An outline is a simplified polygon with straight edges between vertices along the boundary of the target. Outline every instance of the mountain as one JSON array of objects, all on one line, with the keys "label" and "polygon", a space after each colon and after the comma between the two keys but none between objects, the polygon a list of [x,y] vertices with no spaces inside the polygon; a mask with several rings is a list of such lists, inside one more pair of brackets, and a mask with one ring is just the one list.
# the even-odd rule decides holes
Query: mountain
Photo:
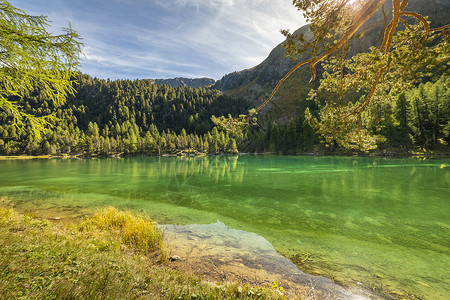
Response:
[{"label": "mountain", "polygon": [[[273,49],[267,58],[261,63],[253,68],[228,74],[218,81],[212,86],[232,96],[244,98],[253,102],[256,107],[267,97],[282,77],[300,61],[306,60],[308,56],[300,57],[296,62],[285,57],[282,43]],[[310,89],[318,85],[318,79],[310,83],[310,72],[308,66],[302,66],[284,82],[270,103],[263,109],[267,118],[274,119],[283,119],[288,120],[297,113],[303,113],[305,107],[314,104],[305,101]],[[450,0],[410,0],[407,9],[429,17],[433,28],[442,26],[449,22],[450,8]],[[355,39],[352,43],[351,55],[368,50],[369,47],[378,43],[384,28],[384,18],[381,10],[372,16],[360,30],[361,38]],[[392,1],[386,1],[385,10],[389,18],[392,13]],[[306,24],[295,32],[299,33],[312,34]],[[320,65],[318,71],[320,78]]]},{"label": "mountain", "polygon": [[198,78],[192,79],[188,78],[178,77],[177,78],[169,79],[155,79],[151,80],[154,84],[162,85],[166,84],[172,87],[173,88],[180,86],[185,87],[187,86],[196,88],[205,87],[209,87],[215,84],[215,80],[210,78]]}]

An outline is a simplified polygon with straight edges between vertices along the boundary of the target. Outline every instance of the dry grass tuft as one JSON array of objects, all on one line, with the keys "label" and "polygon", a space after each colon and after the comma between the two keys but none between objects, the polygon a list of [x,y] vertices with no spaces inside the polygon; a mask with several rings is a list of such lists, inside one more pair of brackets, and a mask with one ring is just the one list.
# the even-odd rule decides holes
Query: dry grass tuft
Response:
[{"label": "dry grass tuft", "polygon": [[107,207],[99,211],[91,217],[83,222],[79,226],[80,230],[83,231],[90,229],[92,227],[118,234],[122,243],[130,245],[146,253],[152,252],[156,252],[160,255],[160,259],[164,260],[166,256],[164,249],[164,231],[162,227],[145,215],[137,215],[127,211],[120,211],[116,208],[112,207]]}]

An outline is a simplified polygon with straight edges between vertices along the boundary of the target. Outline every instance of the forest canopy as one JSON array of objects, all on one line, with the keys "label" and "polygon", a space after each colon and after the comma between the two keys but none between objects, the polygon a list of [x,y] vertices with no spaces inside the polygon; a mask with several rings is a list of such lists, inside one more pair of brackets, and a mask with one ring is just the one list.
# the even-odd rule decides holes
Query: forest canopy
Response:
[{"label": "forest canopy", "polygon": [[[36,91],[27,95],[19,102],[27,113],[37,115],[53,114],[57,117],[53,127],[47,128],[41,136],[25,132],[20,133],[5,112],[0,112],[0,155],[63,155],[84,156],[101,155],[105,156],[123,154],[133,155],[192,154],[209,154],[248,152],[287,154],[310,153],[346,153],[344,148],[334,144],[321,142],[320,136],[303,114],[285,124],[270,123],[265,129],[252,125],[242,136],[218,129],[211,121],[211,116],[230,113],[233,118],[245,113],[251,106],[251,102],[227,96],[216,90],[176,87],[154,84],[149,80],[104,80],[78,74],[73,86],[77,93],[68,97],[65,105],[55,106],[46,100],[45,95]],[[448,151],[450,140],[450,102],[449,77],[443,76],[437,82],[424,84],[400,94],[394,101],[380,103],[368,121],[368,133],[385,136],[377,144],[377,151],[404,153],[420,152],[422,148],[431,151]],[[311,107],[310,114],[319,114],[318,107]]]}]

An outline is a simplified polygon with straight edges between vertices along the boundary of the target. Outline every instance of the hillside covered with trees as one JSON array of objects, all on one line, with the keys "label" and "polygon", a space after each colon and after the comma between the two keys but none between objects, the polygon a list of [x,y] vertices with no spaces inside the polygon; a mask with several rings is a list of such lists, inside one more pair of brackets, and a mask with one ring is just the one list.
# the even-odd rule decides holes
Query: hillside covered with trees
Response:
[{"label": "hillside covered with trees", "polygon": [[248,108],[246,101],[231,99],[218,91],[201,88],[181,87],[173,88],[167,85],[157,85],[148,80],[121,80],[113,81],[96,79],[86,75],[80,75],[73,87],[77,92],[68,98],[64,105],[56,106],[46,100],[45,95],[36,90],[28,94],[22,99],[17,99],[27,113],[40,116],[53,114],[56,118],[54,125],[41,134],[28,130],[20,131],[6,112],[0,113],[0,153],[4,155],[16,155],[21,154],[38,155],[42,154],[59,155],[63,154],[76,155],[108,155],[120,153],[157,155],[167,153],[172,154],[189,149],[204,153],[233,153],[237,152],[236,141],[227,134],[212,128],[211,115],[228,113],[239,114],[245,112]]},{"label": "hillside covered with trees", "polygon": [[[377,148],[373,153],[395,153],[428,152],[433,151],[448,153],[450,140],[450,104],[449,81],[448,77],[442,76],[437,82],[422,84],[412,90],[401,93],[394,102],[386,102],[370,108],[370,133],[377,136]],[[275,123],[268,124],[266,130],[256,129],[248,132],[248,151],[281,153],[288,154],[317,152],[330,154],[337,153],[349,153],[343,148],[334,143],[328,143],[313,129],[305,116],[309,114],[316,115],[318,112],[317,107],[306,108],[306,113],[295,119],[291,119],[288,123],[279,124]]]},{"label": "hillside covered with trees", "polygon": [[[251,105],[247,100],[231,98],[214,89],[183,87],[173,88],[167,85],[157,85],[148,80],[102,80],[80,74],[74,86],[76,92],[63,106],[57,106],[45,100],[45,95],[36,90],[18,101],[23,105],[26,112],[38,116],[53,114],[56,118],[55,124],[40,135],[31,130],[21,131],[12,123],[12,119],[3,111],[0,115],[0,154],[5,155],[112,155],[121,154],[130,155],[195,154],[206,153],[210,154],[248,152],[287,154],[316,153],[348,153],[334,143],[326,143],[309,124],[304,114],[287,122],[265,124],[264,118],[248,129],[243,136],[234,136],[213,126],[211,115],[222,115],[231,113],[234,117],[247,112]],[[387,152],[435,151],[444,152],[449,151],[450,135],[450,108],[449,79],[443,76],[437,83],[420,84],[416,89],[399,94],[396,102],[375,106],[370,128],[378,137],[378,148],[374,153]],[[305,104],[306,114],[318,114],[317,106],[312,101]]]}]

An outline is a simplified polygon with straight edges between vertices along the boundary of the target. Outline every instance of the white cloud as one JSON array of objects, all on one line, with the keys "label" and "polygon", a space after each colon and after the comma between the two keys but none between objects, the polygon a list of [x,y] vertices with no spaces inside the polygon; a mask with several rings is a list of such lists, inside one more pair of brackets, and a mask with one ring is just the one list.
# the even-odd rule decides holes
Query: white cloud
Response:
[{"label": "white cloud", "polygon": [[132,2],[125,0],[12,0],[13,4],[26,10],[31,9],[33,14],[48,14],[54,28],[66,27],[70,22],[83,38],[85,58],[82,64],[82,71],[97,77],[124,78],[148,78],[184,76],[206,76],[218,79],[227,73],[253,67],[263,61],[273,48],[283,40],[280,29],[289,29],[294,30],[304,24],[302,16],[292,5],[290,0],[137,0]]},{"label": "white cloud", "polygon": [[[188,29],[183,39],[188,40],[199,49],[204,49],[222,65],[232,67],[227,71],[231,72],[235,68],[244,68],[251,67],[255,62],[255,58],[266,57],[273,48],[284,39],[278,30],[283,29],[290,29],[294,30],[304,24],[302,16],[291,4],[290,0],[275,1],[263,0],[244,0],[240,1],[212,0],[207,1],[195,0],[168,0],[164,3],[172,7],[177,5],[195,7],[209,13],[198,13],[199,22]],[[200,21],[203,26],[199,26]]]}]

